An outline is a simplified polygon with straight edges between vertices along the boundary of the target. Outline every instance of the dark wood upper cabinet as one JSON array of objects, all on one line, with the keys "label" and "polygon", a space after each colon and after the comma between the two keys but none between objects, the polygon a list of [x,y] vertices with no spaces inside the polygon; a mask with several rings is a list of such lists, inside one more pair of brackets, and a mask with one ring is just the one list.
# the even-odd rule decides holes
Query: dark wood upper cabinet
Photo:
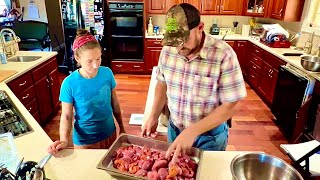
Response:
[{"label": "dark wood upper cabinet", "polygon": [[151,14],[161,14],[166,13],[166,0],[149,0],[148,3],[149,4],[148,7],[149,5],[148,12]]},{"label": "dark wood upper cabinet", "polygon": [[166,0],[166,12],[174,5],[179,4],[183,2],[183,0]]},{"label": "dark wood upper cabinet", "polygon": [[200,0],[183,0],[184,3],[188,3],[191,4],[199,10],[200,10],[201,2]]},{"label": "dark wood upper cabinet", "polygon": [[221,0],[220,3],[220,14],[231,15],[237,15],[238,13],[239,1],[231,0]]},{"label": "dark wood upper cabinet", "polygon": [[268,17],[284,21],[300,21],[304,5],[305,0],[270,0],[269,6],[269,10]]},{"label": "dark wood upper cabinet", "polygon": [[266,12],[268,9],[268,4],[269,0],[244,0],[243,5],[243,15],[254,16],[258,17],[262,17],[266,16]]},{"label": "dark wood upper cabinet", "polygon": [[201,2],[201,6],[200,10],[201,14],[213,15],[216,14],[233,15],[237,15],[238,13],[238,9],[239,3],[238,1],[228,0],[202,0]]},{"label": "dark wood upper cabinet", "polygon": [[219,14],[219,8],[220,10],[219,4],[220,6],[220,0],[202,0],[201,9],[201,14],[209,14],[207,15],[211,14],[211,15],[215,14]]}]

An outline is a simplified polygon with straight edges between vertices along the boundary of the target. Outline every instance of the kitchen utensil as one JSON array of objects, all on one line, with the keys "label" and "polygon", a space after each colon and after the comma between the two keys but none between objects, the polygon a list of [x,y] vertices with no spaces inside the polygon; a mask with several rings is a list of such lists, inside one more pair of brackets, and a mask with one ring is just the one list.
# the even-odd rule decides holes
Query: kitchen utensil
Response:
[{"label": "kitchen utensil", "polygon": [[[170,144],[166,142],[162,141],[155,140],[151,138],[144,138],[139,136],[135,136],[126,134],[121,134],[117,139],[112,145],[105,155],[98,164],[97,167],[98,169],[102,169],[108,172],[110,175],[118,177],[120,179],[132,179],[147,180],[147,178],[145,177],[138,176],[128,173],[119,171],[119,170],[113,167],[113,162],[112,162],[114,154],[119,147],[126,146],[135,145],[148,147],[149,148],[162,151],[166,151],[169,148]],[[199,179],[200,173],[202,154],[204,152],[201,150],[196,148],[192,148],[188,154],[190,158],[194,160],[197,165],[196,175],[196,179]]]},{"label": "kitchen utensil", "polygon": [[23,180],[27,179],[29,177],[34,180],[42,180],[46,179],[45,177],[45,173],[43,168],[45,164],[49,161],[52,156],[53,155],[49,154],[44,157],[37,163],[37,162],[31,161],[23,162],[18,168],[17,167],[16,178],[20,178]]},{"label": "kitchen utensil", "polygon": [[301,66],[305,69],[309,71],[318,72],[320,72],[320,58],[315,56],[311,56],[305,55],[307,56],[301,56]]},{"label": "kitchen utensil", "polygon": [[279,158],[263,153],[248,153],[244,154],[240,154],[233,159],[230,166],[231,172],[234,180],[255,180],[257,179],[262,180],[279,180],[277,179],[286,180],[303,180],[302,176],[300,175],[298,171],[284,161]]},{"label": "kitchen utensil", "polygon": [[291,42],[297,38],[299,38],[301,35],[301,33],[298,33],[296,34],[289,39],[290,43]]}]

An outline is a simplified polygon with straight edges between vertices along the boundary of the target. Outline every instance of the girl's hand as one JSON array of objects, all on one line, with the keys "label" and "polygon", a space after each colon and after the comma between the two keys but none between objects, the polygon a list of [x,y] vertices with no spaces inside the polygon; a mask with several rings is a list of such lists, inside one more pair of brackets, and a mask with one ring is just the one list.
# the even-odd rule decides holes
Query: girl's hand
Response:
[{"label": "girl's hand", "polygon": [[68,143],[67,141],[62,141],[58,140],[60,141],[56,141],[51,144],[48,148],[47,150],[48,152],[49,153],[55,156],[59,151],[65,149],[67,147]]}]

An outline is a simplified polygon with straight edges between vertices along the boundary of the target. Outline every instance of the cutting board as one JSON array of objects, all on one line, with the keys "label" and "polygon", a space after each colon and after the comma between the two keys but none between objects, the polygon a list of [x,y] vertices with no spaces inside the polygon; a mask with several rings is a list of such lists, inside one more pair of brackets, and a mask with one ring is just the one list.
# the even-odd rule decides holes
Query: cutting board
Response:
[{"label": "cutting board", "polygon": [[0,70],[0,82],[1,82],[13,75],[17,73],[19,71],[13,70]]}]

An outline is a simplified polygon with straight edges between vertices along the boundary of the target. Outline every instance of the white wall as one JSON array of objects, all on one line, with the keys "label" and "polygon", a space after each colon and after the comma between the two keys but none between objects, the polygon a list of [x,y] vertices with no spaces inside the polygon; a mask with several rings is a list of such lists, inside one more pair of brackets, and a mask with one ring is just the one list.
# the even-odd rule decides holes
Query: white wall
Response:
[{"label": "white wall", "polygon": [[[24,12],[23,19],[24,21],[28,20],[32,20],[44,22],[48,22],[46,10],[45,1],[43,0],[32,0],[36,3],[33,4],[37,5],[37,6],[39,10],[39,18],[35,18],[35,19],[29,17],[28,5],[30,4],[30,0],[20,0],[20,4],[21,8],[24,7]],[[20,11],[21,13],[21,9]]]}]

